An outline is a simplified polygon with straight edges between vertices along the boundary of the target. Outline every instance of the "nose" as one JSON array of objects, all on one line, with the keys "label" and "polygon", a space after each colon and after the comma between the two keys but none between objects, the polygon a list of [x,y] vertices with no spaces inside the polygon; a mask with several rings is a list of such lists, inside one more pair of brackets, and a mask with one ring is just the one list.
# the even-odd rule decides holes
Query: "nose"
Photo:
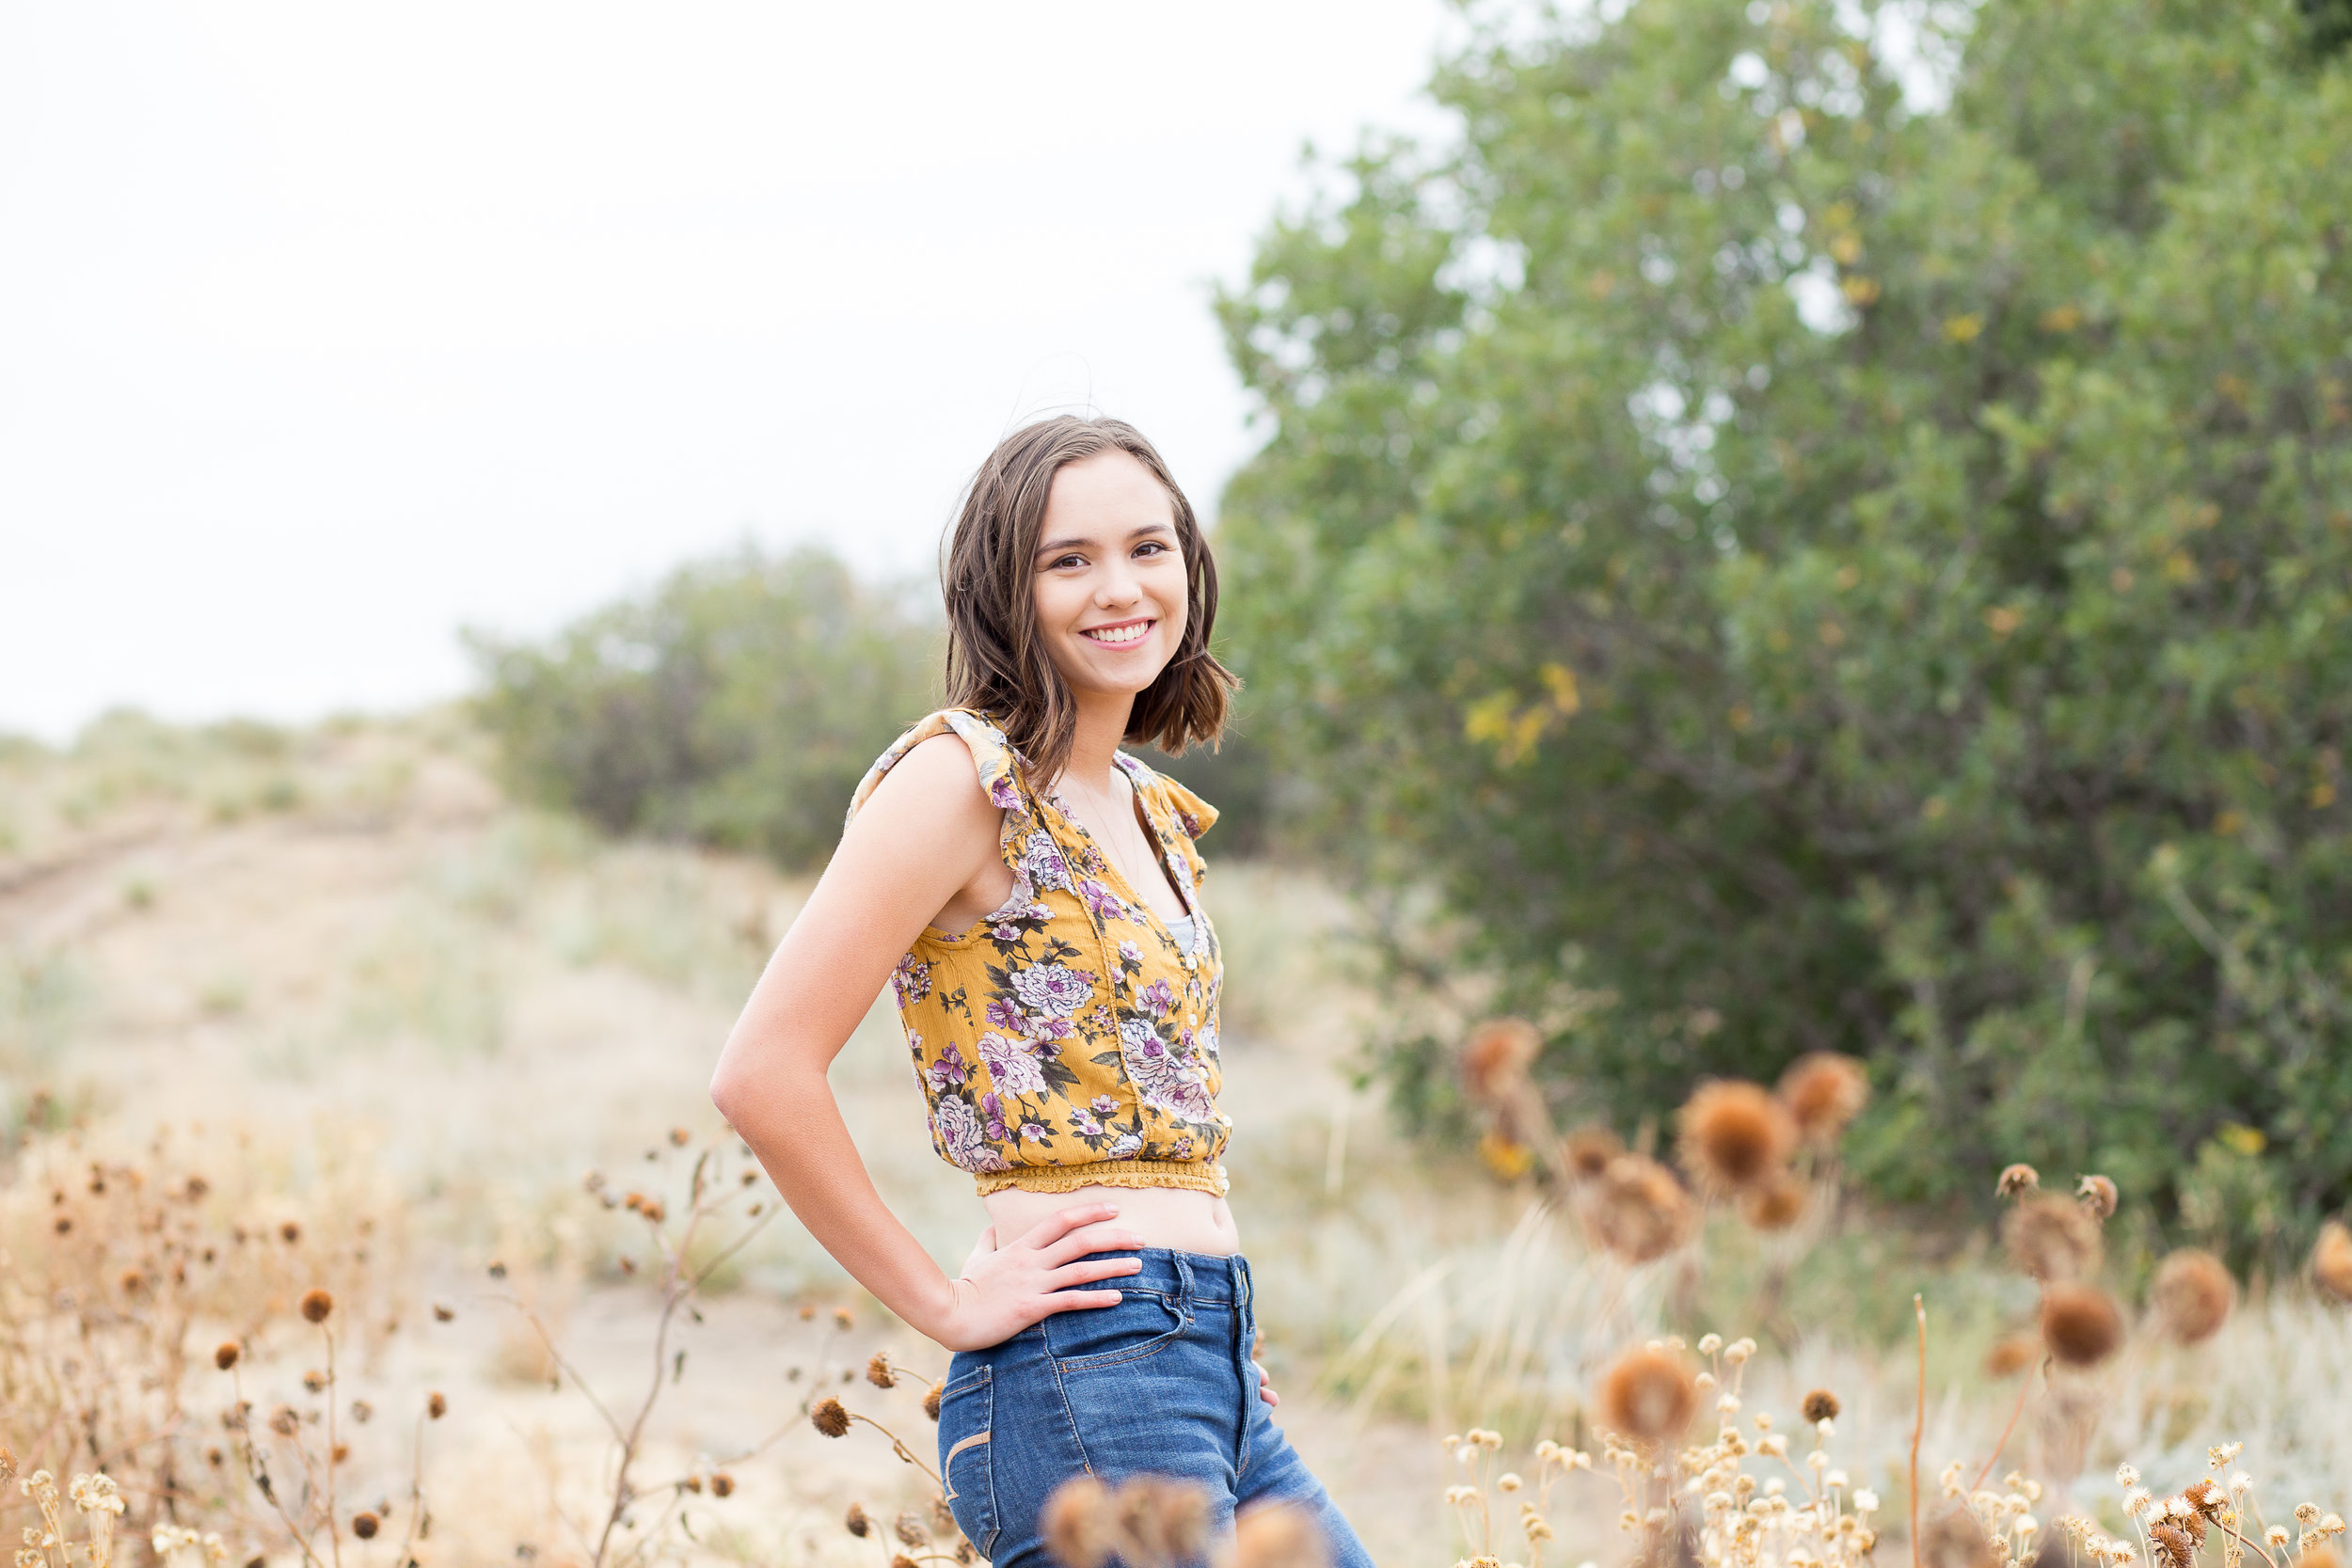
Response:
[{"label": "nose", "polygon": [[1109,610],[1133,605],[1140,596],[1140,587],[1131,562],[1121,555],[1107,562],[1098,579],[1093,600],[1099,608]]}]

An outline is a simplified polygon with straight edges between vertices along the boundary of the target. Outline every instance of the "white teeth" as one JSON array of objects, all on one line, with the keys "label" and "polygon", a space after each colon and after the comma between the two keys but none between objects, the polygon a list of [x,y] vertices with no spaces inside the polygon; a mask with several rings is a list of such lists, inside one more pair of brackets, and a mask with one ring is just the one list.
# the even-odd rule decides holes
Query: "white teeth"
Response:
[{"label": "white teeth", "polygon": [[1099,642],[1113,643],[1122,643],[1134,641],[1146,634],[1151,628],[1151,623],[1139,623],[1129,626],[1090,631],[1086,634]]}]

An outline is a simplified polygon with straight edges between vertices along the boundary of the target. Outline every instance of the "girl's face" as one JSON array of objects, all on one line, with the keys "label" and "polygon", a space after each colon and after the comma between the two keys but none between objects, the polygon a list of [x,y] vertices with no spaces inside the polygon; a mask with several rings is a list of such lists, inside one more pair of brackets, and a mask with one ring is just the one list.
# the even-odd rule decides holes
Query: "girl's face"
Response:
[{"label": "girl's face", "polygon": [[1133,696],[1148,688],[1174,655],[1184,633],[1188,582],[1170,495],[1143,465],[1126,452],[1113,449],[1059,468],[1049,492],[1033,566],[1034,602],[1038,625],[1055,666],[1076,694]]}]

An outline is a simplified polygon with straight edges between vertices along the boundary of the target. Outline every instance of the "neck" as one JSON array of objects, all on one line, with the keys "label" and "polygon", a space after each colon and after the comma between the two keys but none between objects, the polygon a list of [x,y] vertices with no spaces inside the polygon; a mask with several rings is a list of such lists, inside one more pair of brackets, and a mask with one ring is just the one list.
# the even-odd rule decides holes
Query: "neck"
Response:
[{"label": "neck", "polygon": [[1075,692],[1077,714],[1072,749],[1062,775],[1077,779],[1083,786],[1099,791],[1108,785],[1114,758],[1125,731],[1133,707],[1134,694]]}]

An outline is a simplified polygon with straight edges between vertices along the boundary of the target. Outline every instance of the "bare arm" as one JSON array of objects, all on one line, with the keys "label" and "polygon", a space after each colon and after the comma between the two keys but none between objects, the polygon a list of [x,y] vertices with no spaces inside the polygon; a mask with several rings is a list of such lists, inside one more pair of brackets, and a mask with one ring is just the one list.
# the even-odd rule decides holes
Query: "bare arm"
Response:
[{"label": "bare arm", "polygon": [[1089,1252],[1140,1246],[1141,1238],[1106,1226],[1118,1210],[1099,1204],[1065,1212],[1007,1245],[975,1252],[961,1277],[950,1280],[881,1199],[850,1137],[825,1073],[910,945],[942,909],[1005,878],[996,848],[1002,816],[983,793],[962,741],[946,736],[922,743],[894,767],[852,822],[817,887],[777,949],[725,1044],[712,1083],[713,1101],[759,1159],[796,1216],[834,1259],[898,1317],[952,1351],[993,1345],[1055,1310],[1116,1304],[1117,1291],[1051,1292],[1136,1272],[1135,1259],[1089,1259]]}]

